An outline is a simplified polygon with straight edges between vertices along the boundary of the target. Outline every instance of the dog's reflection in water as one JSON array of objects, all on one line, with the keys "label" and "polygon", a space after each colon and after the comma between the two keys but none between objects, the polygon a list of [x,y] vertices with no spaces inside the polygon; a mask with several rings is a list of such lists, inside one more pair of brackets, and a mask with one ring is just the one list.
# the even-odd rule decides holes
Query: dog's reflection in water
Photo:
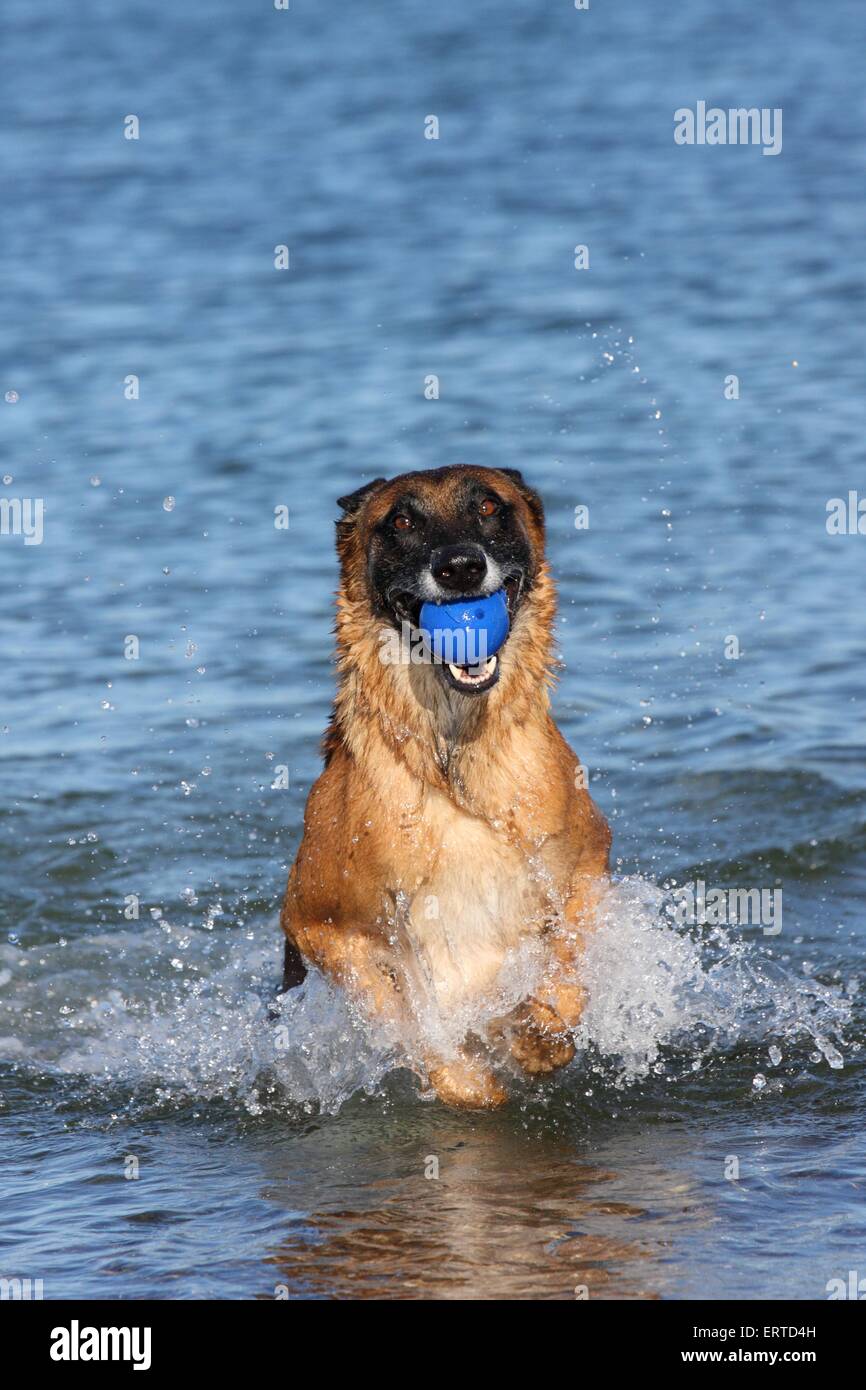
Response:
[{"label": "dog's reflection in water", "polygon": [[314,1204],[273,1251],[274,1293],[262,1297],[493,1300],[654,1299],[653,1266],[661,1242],[646,1231],[647,1209],[616,1199],[617,1174],[576,1159],[569,1143],[514,1133],[505,1115],[488,1117],[471,1128],[438,1124],[432,1141],[428,1125],[418,1126],[419,1133],[395,1136],[386,1121],[377,1144],[371,1132],[352,1154],[326,1155],[331,1146],[322,1133],[310,1137],[309,1178],[294,1173],[267,1194],[297,1208],[328,1173],[330,1189],[327,1201]]}]

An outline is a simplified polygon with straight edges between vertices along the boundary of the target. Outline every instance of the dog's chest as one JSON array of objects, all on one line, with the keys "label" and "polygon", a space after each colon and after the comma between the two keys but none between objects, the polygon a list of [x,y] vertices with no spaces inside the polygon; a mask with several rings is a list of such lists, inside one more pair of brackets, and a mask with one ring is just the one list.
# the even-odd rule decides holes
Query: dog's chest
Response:
[{"label": "dog's chest", "polygon": [[535,862],[508,841],[504,833],[463,813],[443,798],[435,800],[425,816],[429,850],[429,866],[409,905],[407,931],[440,1000],[457,1000],[492,987],[507,952],[518,945],[528,935],[537,935],[550,911],[549,884],[542,863]]}]

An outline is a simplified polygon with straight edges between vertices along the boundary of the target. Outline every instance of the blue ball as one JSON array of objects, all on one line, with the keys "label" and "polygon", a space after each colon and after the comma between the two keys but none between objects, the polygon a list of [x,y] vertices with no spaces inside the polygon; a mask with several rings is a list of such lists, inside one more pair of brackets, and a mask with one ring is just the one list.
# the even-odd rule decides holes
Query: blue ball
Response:
[{"label": "blue ball", "polygon": [[510,623],[504,589],[499,590],[488,596],[461,600],[447,604],[423,603],[420,613],[419,627],[427,647],[438,661],[464,666],[480,665],[500,649],[508,634]]}]

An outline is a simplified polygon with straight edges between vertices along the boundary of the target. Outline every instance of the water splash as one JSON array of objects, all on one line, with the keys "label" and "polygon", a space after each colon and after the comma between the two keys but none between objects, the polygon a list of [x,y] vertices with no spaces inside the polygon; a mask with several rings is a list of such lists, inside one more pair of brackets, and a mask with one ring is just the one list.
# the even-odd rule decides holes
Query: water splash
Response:
[{"label": "water splash", "polygon": [[851,1015],[851,1000],[840,986],[823,985],[812,977],[796,977],[751,939],[722,926],[688,931],[670,925],[672,902],[664,890],[637,875],[614,884],[602,908],[599,929],[588,943],[582,973],[590,997],[575,1039],[580,1048],[596,1050],[603,1068],[620,1086],[639,1081],[657,1068],[663,1051],[675,1049],[685,1070],[695,1070],[706,1057],[739,1044],[801,1044],[809,1040],[834,1069],[843,1062],[837,1044]]},{"label": "water splash", "polygon": [[[342,994],[313,972],[301,988],[275,999],[281,945],[274,926],[217,931],[207,908],[204,927],[177,926],[162,917],[134,932],[125,930],[29,949],[0,946],[0,1058],[15,1065],[139,1088],[156,1086],[159,1100],[228,1098],[253,1113],[287,1104],[334,1113],[356,1092],[376,1092],[395,1068],[418,1065],[396,1039],[356,1018]],[[636,1086],[656,1072],[686,1074],[736,1044],[754,1043],[773,1048],[775,1055],[806,1043],[834,1069],[842,1065],[851,1000],[842,988],[791,974],[757,946],[725,929],[687,931],[671,924],[665,891],[636,875],[614,883],[602,904],[600,924],[586,951],[582,976],[590,998],[575,1037],[579,1056],[551,1085],[571,1089],[588,1068],[620,1087]],[[468,1029],[478,1030],[531,991],[539,966],[538,949],[531,943],[508,958],[493,995],[444,1019],[430,999],[416,999],[420,1031],[448,1054]]]}]

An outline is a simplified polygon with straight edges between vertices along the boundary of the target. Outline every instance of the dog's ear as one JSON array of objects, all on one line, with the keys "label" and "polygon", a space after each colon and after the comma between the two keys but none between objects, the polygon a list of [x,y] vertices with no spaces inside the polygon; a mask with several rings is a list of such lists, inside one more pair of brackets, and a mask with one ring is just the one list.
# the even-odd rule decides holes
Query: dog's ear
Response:
[{"label": "dog's ear", "polygon": [[343,511],[345,516],[351,516],[357,512],[368,495],[385,484],[387,480],[383,478],[377,478],[365,484],[354,492],[337,499],[337,504]]},{"label": "dog's ear", "polygon": [[536,522],[543,528],[544,524],[544,509],[541,497],[524,479],[520,470],[511,468],[497,468],[496,471],[503,473],[514,483],[527,503]]}]

